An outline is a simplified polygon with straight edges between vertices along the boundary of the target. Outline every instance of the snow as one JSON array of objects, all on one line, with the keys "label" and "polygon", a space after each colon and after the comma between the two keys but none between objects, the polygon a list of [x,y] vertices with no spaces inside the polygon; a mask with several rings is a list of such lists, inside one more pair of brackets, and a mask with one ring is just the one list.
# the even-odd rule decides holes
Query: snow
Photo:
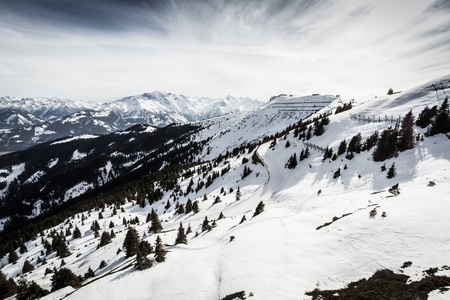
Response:
[{"label": "snow", "polygon": [[79,152],[78,149],[73,152],[72,157],[70,162],[72,162],[80,160],[87,156],[87,153]]},{"label": "snow", "polygon": [[5,187],[1,190],[0,191],[0,198],[3,198],[4,196],[5,191],[8,190],[8,187],[11,182],[18,178],[19,175],[25,171],[25,163],[20,163],[22,164],[15,165],[11,167],[11,171],[6,170],[2,170],[0,178],[0,182],[5,183]]},{"label": "snow", "polygon": [[[252,152],[229,158],[214,166],[212,170],[218,172],[229,164],[230,171],[219,177],[207,188],[185,195],[176,194],[181,205],[189,199],[199,201],[200,213],[176,215],[173,191],[165,192],[162,200],[142,208],[134,204],[132,198],[123,206],[125,213],[112,214],[112,207],[107,206],[99,223],[103,230],[109,230],[109,223],[113,220],[116,236],[110,245],[97,249],[98,241],[89,228],[98,217],[98,211],[83,212],[86,219],[82,225],[80,213],[69,220],[83,232],[81,240],[68,237],[69,247],[73,254],[64,259],[70,269],[82,276],[90,266],[95,271],[97,280],[87,282],[78,290],[61,290],[43,299],[90,299],[218,299],[241,290],[254,294],[253,299],[311,299],[304,294],[319,285],[321,289],[338,289],[353,281],[369,277],[377,270],[384,268],[406,273],[413,281],[423,278],[422,270],[448,265],[450,190],[450,140],[443,135],[427,137],[414,148],[384,162],[373,162],[370,151],[362,152],[349,161],[342,155],[335,160],[322,162],[323,153],[310,149],[311,155],[291,170],[284,167],[290,156],[307,147],[291,132],[277,139],[275,148],[269,148],[270,141],[259,146],[257,150],[265,165],[251,163]],[[206,161],[239,145],[279,132],[306,115],[300,111],[279,112],[275,104],[282,99],[296,102],[299,97],[282,96],[252,113],[231,115],[202,122],[207,128],[192,137],[197,140],[212,138],[200,156]],[[349,113],[367,116],[404,115],[411,109],[416,116],[424,106],[436,104],[436,97],[423,86],[402,93],[354,103],[351,111],[329,116],[331,122],[322,136],[311,138],[308,142],[325,147],[330,146],[336,149],[342,139],[348,140],[359,132],[365,138],[392,125],[388,122],[367,123],[350,118]],[[149,224],[144,221],[153,207],[158,213],[165,230],[159,234],[168,251],[167,259],[142,272],[126,267],[134,263],[116,250],[122,246],[126,231],[121,219],[140,218],[140,224],[134,226],[142,238],[155,245],[156,235],[147,233]],[[0,262],[6,266],[1,270],[9,277],[18,275],[26,257],[36,258],[42,249],[40,238],[27,243],[28,253],[20,258],[16,265],[7,264],[7,257]],[[60,259],[53,256],[47,258],[48,264],[37,268],[27,276],[49,290],[51,275],[42,275],[46,267],[60,265]],[[180,221],[186,229],[190,225],[193,231],[188,237],[188,245],[173,245]],[[66,193],[66,200],[92,187],[86,182],[81,182]],[[191,179],[196,184],[204,177],[195,171],[192,178],[179,179],[178,184],[184,193]],[[205,216],[217,222],[217,227],[208,232],[200,231]],[[397,175],[389,180],[381,169],[383,163],[388,167],[395,162]],[[330,104],[317,113],[334,109],[340,101],[336,96],[307,96],[326,97]],[[450,299],[450,293],[433,291],[429,299]],[[242,179],[244,156],[250,160],[247,164],[254,172]],[[265,203],[264,212],[253,218],[253,213],[260,200]],[[106,180],[113,170],[111,161],[101,171]],[[400,194],[394,197],[387,190],[399,182]],[[241,201],[236,201],[235,192],[239,186],[242,193]],[[66,223],[53,227],[56,231],[68,229]],[[332,173],[341,167],[341,177],[334,179]],[[97,269],[103,259],[109,265],[104,269]],[[412,261],[412,265],[404,269],[400,268],[405,261]],[[376,207],[376,217],[369,217],[369,212]],[[172,205],[167,211],[163,208],[169,199]],[[213,205],[215,196],[220,196],[221,202]],[[225,219],[216,220],[222,211]],[[414,127],[417,132],[423,133],[424,129]],[[219,193],[223,186],[227,194]],[[245,214],[247,221],[239,223]],[[113,152],[112,157],[124,154]],[[290,142],[290,147],[285,147],[286,141]],[[431,180],[435,186],[427,186]],[[205,194],[209,200],[202,201]],[[449,275],[447,270],[439,273]]]},{"label": "snow", "polygon": [[91,189],[95,186],[94,185],[83,181],[74,186],[66,191],[64,199],[64,201],[66,201],[72,198],[74,198],[82,194],[83,194],[90,189]]},{"label": "snow", "polygon": [[47,135],[56,134],[56,132],[55,131],[47,130],[46,131],[45,127],[41,127],[37,126],[36,128],[35,126],[35,135],[36,137],[42,135]]},{"label": "snow", "polygon": [[59,159],[60,158],[53,158],[55,159],[51,159],[48,164],[48,168],[50,169],[52,168],[58,163]]},{"label": "snow", "polygon": [[43,171],[38,171],[36,172],[25,181],[24,180],[24,184],[33,183],[37,182],[39,178],[43,176],[44,174],[45,176],[45,172]]},{"label": "snow", "polygon": [[86,139],[91,139],[99,137],[97,136],[99,135],[94,135],[87,134],[83,135],[77,136],[62,140],[55,142],[50,145],[54,145],[59,144],[70,142],[75,140]]}]

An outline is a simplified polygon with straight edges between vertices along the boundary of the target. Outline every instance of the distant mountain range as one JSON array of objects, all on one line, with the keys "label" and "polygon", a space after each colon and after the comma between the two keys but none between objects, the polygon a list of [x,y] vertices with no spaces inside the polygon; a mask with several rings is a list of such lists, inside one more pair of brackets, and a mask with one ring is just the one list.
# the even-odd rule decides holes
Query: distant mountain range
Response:
[{"label": "distant mountain range", "polygon": [[63,137],[87,134],[106,134],[122,130],[137,124],[147,124],[158,127],[162,127],[175,123],[184,123],[198,121],[231,113],[237,113],[255,109],[263,104],[261,101],[249,98],[238,98],[230,96],[223,98],[210,98],[204,97],[196,98],[168,93],[153,92],[140,95],[127,97],[114,101],[102,104],[80,103],[70,100],[54,98],[24,98],[0,97],[0,152],[5,152],[22,150],[37,144]]}]

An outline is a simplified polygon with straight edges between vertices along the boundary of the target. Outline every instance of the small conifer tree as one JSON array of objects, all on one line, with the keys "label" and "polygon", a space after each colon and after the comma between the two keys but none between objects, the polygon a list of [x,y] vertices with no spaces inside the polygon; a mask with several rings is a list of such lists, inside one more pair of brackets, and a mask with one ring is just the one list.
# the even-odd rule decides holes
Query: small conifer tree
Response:
[{"label": "small conifer tree", "polygon": [[163,228],[161,224],[161,222],[158,215],[154,209],[152,207],[151,216],[151,225],[149,229],[149,232],[156,233],[161,232],[161,231]]},{"label": "small conifer tree", "polygon": [[73,238],[76,239],[81,238],[82,235],[81,232],[78,227],[75,227],[73,234]]},{"label": "small conifer tree", "polygon": [[240,224],[244,222],[245,220],[246,222],[246,218],[244,214],[243,217],[241,219]]},{"label": "small conifer tree", "polygon": [[95,277],[95,272],[91,269],[90,265],[87,271],[84,275],[84,278],[85,280],[89,278]]},{"label": "small conifer tree", "polygon": [[163,247],[161,238],[160,238],[158,234],[156,241],[155,250],[155,260],[158,262],[164,262],[165,260],[166,252]]},{"label": "small conifer tree", "polygon": [[264,205],[263,201],[260,201],[260,202],[257,206],[253,215],[253,217],[257,216],[258,215],[265,210],[264,209],[265,203]]},{"label": "small conifer tree", "polygon": [[175,244],[181,244],[179,243],[186,244],[187,244],[187,239],[184,228],[183,227],[182,222],[180,222],[180,227],[179,225],[178,233],[176,239]]},{"label": "small conifer tree", "polygon": [[34,270],[34,268],[32,264],[27,260],[26,259],[23,265],[22,272],[24,274]]},{"label": "small conifer tree", "polygon": [[387,178],[389,179],[395,177],[396,173],[395,162],[394,162],[389,169],[387,173]]},{"label": "small conifer tree", "polygon": [[240,188],[239,186],[236,192],[236,201],[239,201],[240,200],[242,195],[241,194]]},{"label": "small conifer tree", "polygon": [[202,232],[206,231],[207,230],[211,230],[210,228],[209,221],[206,215],[205,218],[202,224]]},{"label": "small conifer tree", "polygon": [[8,262],[14,264],[17,262],[18,258],[18,256],[16,252],[14,251],[16,250],[11,250],[9,253]]},{"label": "small conifer tree", "polygon": [[134,228],[130,226],[128,230],[123,244],[123,248],[125,248],[126,257],[130,257],[134,256],[137,252],[138,247],[139,243],[139,236],[137,232]]},{"label": "small conifer tree", "polygon": [[194,214],[197,214],[199,211],[198,201],[194,201],[192,206],[192,210]]}]

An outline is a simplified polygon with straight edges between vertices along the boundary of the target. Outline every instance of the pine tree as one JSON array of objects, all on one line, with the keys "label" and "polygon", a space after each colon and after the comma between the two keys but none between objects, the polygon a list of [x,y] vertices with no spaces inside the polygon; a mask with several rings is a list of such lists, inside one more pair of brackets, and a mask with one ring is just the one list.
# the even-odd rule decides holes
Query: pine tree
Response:
[{"label": "pine tree", "polygon": [[28,282],[27,281],[25,277],[21,276],[19,280],[18,279],[17,292],[15,299],[20,300],[39,299],[49,293],[48,291],[43,289],[35,282],[34,281]]},{"label": "pine tree", "polygon": [[101,269],[105,268],[107,265],[106,261],[104,260],[103,259],[100,263],[98,268]]},{"label": "pine tree", "polygon": [[431,136],[441,133],[445,134],[449,132],[450,132],[450,115],[448,103],[448,99],[446,98],[443,103],[440,109],[430,127],[427,133],[430,137]]},{"label": "pine tree", "polygon": [[390,188],[389,188],[388,192],[394,195],[396,195],[400,194],[400,190],[399,185],[398,183],[394,185]]},{"label": "pine tree", "polygon": [[413,149],[415,145],[414,140],[414,132],[413,127],[414,121],[414,117],[412,114],[412,110],[410,110],[405,116],[402,121],[400,132],[400,139],[398,147],[399,151],[404,151],[409,149]]},{"label": "pine tree", "polygon": [[155,210],[152,207],[151,216],[151,225],[149,229],[149,232],[156,233],[161,232],[161,231],[163,228],[160,221],[159,217]]},{"label": "pine tree", "polygon": [[81,276],[76,276],[70,269],[66,268],[62,268],[59,270],[55,269],[51,280],[52,290],[53,291],[57,290],[70,285],[71,286],[75,288],[79,288],[81,286],[81,282],[82,280]]},{"label": "pine tree", "polygon": [[419,115],[415,123],[418,126],[425,128],[430,124],[431,120],[437,113],[437,106],[433,106],[430,110],[427,105],[419,114]]},{"label": "pine tree", "polygon": [[26,253],[28,250],[26,246],[25,246],[23,242],[21,242],[19,246],[19,253],[22,254]]},{"label": "pine tree", "polygon": [[395,177],[396,173],[395,164],[395,162],[394,162],[389,169],[387,173],[387,178],[389,179]]},{"label": "pine tree", "polygon": [[95,277],[95,272],[91,269],[90,265],[87,271],[84,275],[84,278],[85,280],[89,278]]},{"label": "pine tree", "polygon": [[3,299],[12,295],[16,292],[17,288],[17,286],[15,282],[12,278],[8,279],[6,277],[3,273],[4,272],[0,271],[0,298]]},{"label": "pine tree", "polygon": [[294,153],[289,159],[286,165],[287,168],[290,169],[294,169],[297,165],[297,160],[296,153]]},{"label": "pine tree", "polygon": [[317,136],[321,136],[324,132],[324,124],[321,120],[321,122],[317,122],[319,123],[315,126],[315,129],[314,134]]},{"label": "pine tree", "polygon": [[8,262],[14,264],[17,262],[18,258],[18,256],[16,252],[14,251],[16,250],[11,250],[9,253]]},{"label": "pine tree", "polygon": [[186,202],[185,211],[186,215],[187,214],[191,212],[192,212],[192,203],[191,199],[187,199],[189,200]]},{"label": "pine tree", "polygon": [[142,254],[140,253],[142,252],[138,251],[136,256],[136,260],[135,267],[137,270],[144,270],[149,268],[152,267],[152,262],[149,258]]},{"label": "pine tree", "polygon": [[125,248],[126,256],[126,257],[130,257],[134,256],[137,252],[138,247],[139,243],[139,236],[137,232],[134,228],[130,226],[128,230],[123,244],[123,248]]},{"label": "pine tree", "polygon": [[196,214],[200,211],[199,210],[198,201],[194,201],[192,207],[193,213]]},{"label": "pine tree", "polygon": [[186,235],[184,229],[182,225],[182,222],[180,222],[180,227],[179,225],[178,233],[176,239],[175,244],[181,244],[179,243],[187,244],[187,240]]},{"label": "pine tree", "polygon": [[165,210],[169,209],[171,205],[170,200],[167,200],[165,207]]},{"label": "pine tree", "polygon": [[184,206],[185,205],[181,204],[178,206],[177,213],[178,214],[184,214],[185,212]]},{"label": "pine tree", "polygon": [[236,201],[239,201],[240,200],[242,195],[241,194],[240,188],[239,186],[236,192]]},{"label": "pine tree", "polygon": [[337,155],[340,155],[346,152],[347,146],[347,144],[345,140],[346,139],[342,140],[338,148],[338,149]]},{"label": "pine tree", "polygon": [[106,245],[111,242],[111,237],[109,233],[105,231],[106,232],[103,232],[101,236],[99,246],[97,247],[102,247]]},{"label": "pine tree", "polygon": [[244,167],[243,173],[241,177],[243,179],[252,173],[252,171],[249,167],[245,166]]},{"label": "pine tree", "polygon": [[60,238],[57,240],[56,249],[56,254],[57,256],[62,258],[67,257],[71,255],[71,253],[68,248],[68,247],[64,241],[64,240]]},{"label": "pine tree", "polygon": [[322,160],[323,161],[324,161],[328,158],[332,158],[333,154],[333,149],[331,148],[326,147],[325,152],[324,150],[324,154]]},{"label": "pine tree", "polygon": [[359,133],[352,137],[352,138],[348,144],[347,148],[347,152],[354,152],[359,153],[361,152],[362,144],[362,138],[361,133]]},{"label": "pine tree", "polygon": [[211,228],[211,225],[210,227],[209,222],[207,217],[206,215],[202,225],[202,232],[207,231],[205,230],[209,230],[210,232]]},{"label": "pine tree", "polygon": [[383,131],[377,143],[377,145],[373,153],[373,157],[374,161],[383,161],[393,157],[398,154],[396,148],[398,131],[390,127]]},{"label": "pine tree", "polygon": [[34,270],[34,268],[32,264],[27,260],[26,259],[23,265],[22,272],[24,274]]},{"label": "pine tree", "polygon": [[221,212],[218,218],[218,220],[220,220],[224,218],[224,216],[222,212]]},{"label": "pine tree", "polygon": [[245,213],[241,219],[240,224],[244,222],[245,220],[246,222],[246,220]]},{"label": "pine tree", "polygon": [[158,262],[164,262],[167,251],[165,251],[163,246],[162,243],[161,239],[158,234],[156,241],[155,250],[155,260]]},{"label": "pine tree", "polygon": [[379,138],[379,134],[378,131],[376,131],[365,141],[364,146],[365,150],[369,150],[374,146],[376,145]]},{"label": "pine tree", "polygon": [[265,203],[264,205],[263,201],[260,201],[260,202],[257,206],[253,215],[253,217],[257,216],[258,215],[265,210],[264,209]]},{"label": "pine tree", "polygon": [[338,170],[334,172],[333,177],[334,179],[338,178],[341,174],[340,175],[341,170],[339,167]]},{"label": "pine tree", "polygon": [[81,238],[82,235],[80,229],[77,227],[75,227],[73,234],[73,238],[76,239]]}]

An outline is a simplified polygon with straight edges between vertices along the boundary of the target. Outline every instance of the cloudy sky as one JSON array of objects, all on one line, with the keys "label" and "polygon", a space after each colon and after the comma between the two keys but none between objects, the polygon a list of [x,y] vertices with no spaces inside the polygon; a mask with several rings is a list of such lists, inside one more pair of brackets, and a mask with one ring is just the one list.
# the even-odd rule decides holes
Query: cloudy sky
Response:
[{"label": "cloudy sky", "polygon": [[363,98],[386,93],[391,86],[395,90],[406,89],[443,75],[450,73],[450,0],[295,0],[95,0],[0,0],[0,96],[27,97],[56,97],[83,100],[108,101],[123,97],[157,90],[194,96],[222,97],[228,95],[253,97],[266,101],[273,95],[283,93],[302,95],[313,93],[340,94],[345,97]]}]

